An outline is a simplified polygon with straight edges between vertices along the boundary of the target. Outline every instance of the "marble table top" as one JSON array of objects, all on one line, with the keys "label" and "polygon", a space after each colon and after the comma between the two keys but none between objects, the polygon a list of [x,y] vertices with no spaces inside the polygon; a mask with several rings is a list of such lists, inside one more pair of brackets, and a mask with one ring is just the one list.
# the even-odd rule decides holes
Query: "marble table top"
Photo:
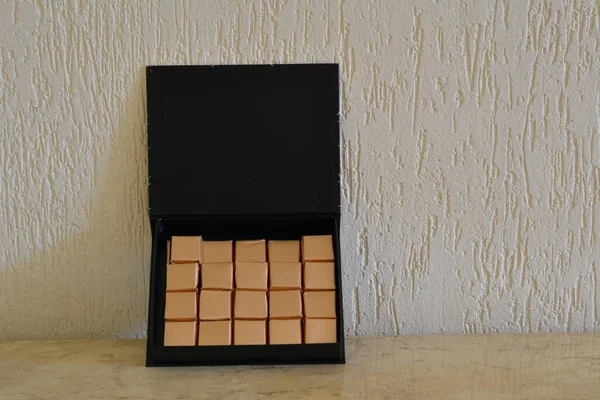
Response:
[{"label": "marble table top", "polygon": [[463,335],[347,338],[347,365],[145,368],[145,342],[141,340],[74,341],[30,341],[0,342],[0,399],[215,399],[471,399],[600,399],[600,333],[581,334]]}]

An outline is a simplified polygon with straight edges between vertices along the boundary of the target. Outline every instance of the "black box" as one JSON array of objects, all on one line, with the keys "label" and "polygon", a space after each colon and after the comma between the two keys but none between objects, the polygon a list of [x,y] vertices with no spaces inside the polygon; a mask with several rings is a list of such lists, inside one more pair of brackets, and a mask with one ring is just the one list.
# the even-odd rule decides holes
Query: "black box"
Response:
[{"label": "black box", "polygon": [[[153,238],[148,313],[147,366],[246,364],[342,363],[345,359],[341,267],[339,236],[340,219],[339,78],[338,64],[308,64],[300,65],[188,66],[147,66],[149,202]],[[193,347],[163,346],[167,256],[166,242],[173,235],[197,235],[209,240],[230,239],[294,239],[313,234],[332,234],[335,256],[337,331],[337,344],[197,346]]]}]

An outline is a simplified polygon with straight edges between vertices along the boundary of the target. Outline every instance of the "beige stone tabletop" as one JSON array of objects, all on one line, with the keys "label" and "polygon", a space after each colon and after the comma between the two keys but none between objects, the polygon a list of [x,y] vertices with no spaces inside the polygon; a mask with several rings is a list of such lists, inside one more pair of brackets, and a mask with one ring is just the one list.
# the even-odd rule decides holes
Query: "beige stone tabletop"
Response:
[{"label": "beige stone tabletop", "polygon": [[600,334],[582,334],[463,335],[347,338],[347,365],[333,365],[145,368],[145,342],[140,340],[82,341],[36,341],[0,342],[0,399],[191,399],[195,398],[220,399],[435,399],[600,399]]}]

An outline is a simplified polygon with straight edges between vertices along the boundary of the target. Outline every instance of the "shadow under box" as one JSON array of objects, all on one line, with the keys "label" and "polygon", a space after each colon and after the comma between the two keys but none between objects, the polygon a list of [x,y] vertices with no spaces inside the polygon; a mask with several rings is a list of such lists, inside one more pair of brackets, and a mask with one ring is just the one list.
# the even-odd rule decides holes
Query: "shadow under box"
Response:
[{"label": "shadow under box", "polygon": [[[153,221],[152,229],[153,241],[151,268],[147,352],[147,366],[222,365],[237,364],[296,364],[341,363],[345,362],[344,332],[338,220],[334,217],[208,217],[186,218],[158,218]],[[167,257],[167,241],[173,236],[187,236],[185,235],[201,236],[206,240],[245,240],[259,238],[269,240],[297,240],[306,235],[332,235],[335,255],[336,306],[337,343],[280,345],[174,346],[164,346],[164,325]]]}]

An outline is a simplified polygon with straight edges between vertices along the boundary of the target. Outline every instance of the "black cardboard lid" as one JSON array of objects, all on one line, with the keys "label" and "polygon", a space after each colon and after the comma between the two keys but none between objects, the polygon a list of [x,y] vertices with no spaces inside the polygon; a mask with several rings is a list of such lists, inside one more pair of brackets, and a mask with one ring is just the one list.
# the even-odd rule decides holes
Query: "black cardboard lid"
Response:
[{"label": "black cardboard lid", "polygon": [[295,65],[194,66],[147,67],[149,171],[149,203],[151,216],[256,215],[339,214],[340,194],[339,171],[339,92],[337,64],[303,64]]}]

